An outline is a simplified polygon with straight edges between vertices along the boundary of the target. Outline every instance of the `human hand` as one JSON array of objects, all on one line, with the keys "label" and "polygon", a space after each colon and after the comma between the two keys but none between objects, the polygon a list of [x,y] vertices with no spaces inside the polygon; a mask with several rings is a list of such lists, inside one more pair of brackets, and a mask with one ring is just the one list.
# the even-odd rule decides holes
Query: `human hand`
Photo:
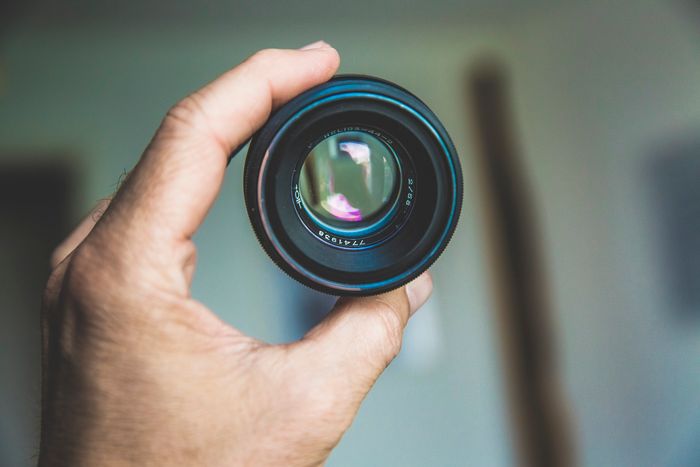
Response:
[{"label": "human hand", "polygon": [[52,272],[46,289],[42,316],[43,356],[41,466],[194,465],[315,465],[323,463],[353,419],[360,404],[378,376],[399,351],[403,329],[410,315],[427,300],[433,284],[425,273],[406,287],[375,297],[340,300],[329,316],[297,343],[273,346],[242,334],[189,295],[196,253],[192,238],[219,193],[230,152],[264,123],[272,109],[303,91],[332,77],[339,64],[338,52],[323,42],[298,50],[264,50],[171,108],[141,159],[110,203],[104,202],[55,250]]}]

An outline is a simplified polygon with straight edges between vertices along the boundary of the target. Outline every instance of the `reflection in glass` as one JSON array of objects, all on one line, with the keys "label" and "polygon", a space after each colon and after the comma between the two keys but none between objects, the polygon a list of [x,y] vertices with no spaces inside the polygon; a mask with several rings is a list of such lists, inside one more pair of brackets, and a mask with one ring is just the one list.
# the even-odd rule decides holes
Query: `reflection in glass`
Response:
[{"label": "reflection in glass", "polygon": [[336,134],[321,141],[310,151],[302,167],[299,184],[302,199],[307,210],[320,221],[339,227],[353,227],[352,223],[373,221],[384,213],[393,200],[399,176],[395,157],[387,145],[377,138],[367,133],[358,131],[349,131]]}]

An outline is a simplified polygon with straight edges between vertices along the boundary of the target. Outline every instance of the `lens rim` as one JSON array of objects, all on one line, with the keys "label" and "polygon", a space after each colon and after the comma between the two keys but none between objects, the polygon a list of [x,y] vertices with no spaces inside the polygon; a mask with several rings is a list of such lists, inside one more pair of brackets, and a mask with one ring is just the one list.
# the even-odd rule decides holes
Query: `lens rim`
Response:
[{"label": "lens rim", "polygon": [[[295,279],[312,288],[335,295],[368,295],[384,292],[400,286],[416,277],[434,262],[447,245],[457,224],[462,202],[462,176],[457,154],[447,132],[437,118],[424,103],[404,89],[386,81],[366,76],[347,75],[338,77],[299,96],[277,111],[251,141],[244,173],[244,187],[249,216],[257,237],[264,249],[277,265]],[[317,236],[300,233],[301,222],[293,223],[288,203],[295,204],[294,190],[283,192],[292,185],[293,171],[289,164],[298,164],[298,149],[288,154],[294,140],[306,128],[312,128],[313,118],[323,119],[323,112],[336,112],[335,118],[355,107],[368,109],[370,116],[381,115],[396,134],[397,147],[402,147],[415,167],[414,186],[416,197],[408,210],[402,209],[402,224],[396,224],[392,237],[376,245],[351,245],[354,251],[348,252],[333,247],[329,236],[319,243]],[[424,174],[426,170],[434,172],[435,180]],[[411,228],[420,224],[422,229]]]}]

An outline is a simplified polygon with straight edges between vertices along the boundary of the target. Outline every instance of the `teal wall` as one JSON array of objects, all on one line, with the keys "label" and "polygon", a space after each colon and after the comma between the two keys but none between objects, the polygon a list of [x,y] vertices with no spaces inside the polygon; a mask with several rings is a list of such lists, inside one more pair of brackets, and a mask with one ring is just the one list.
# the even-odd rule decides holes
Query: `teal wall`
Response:
[{"label": "teal wall", "polygon": [[[486,52],[500,56],[511,69],[515,113],[527,171],[539,210],[565,388],[570,401],[582,466],[671,466],[700,465],[700,327],[677,323],[662,290],[659,246],[653,235],[654,218],[643,170],[658,143],[700,129],[700,21],[682,2],[597,0],[592,2],[538,2],[538,6],[504,17],[476,15],[463,18],[355,24],[341,21],[247,21],[139,24],[18,25],[0,42],[0,154],[47,154],[64,159],[81,175],[76,212],[86,212],[94,201],[111,193],[120,174],[134,164],[170,104],[260,48],[297,46],[322,37],[340,49],[343,72],[371,73],[398,82],[422,97],[444,121],[461,154],[466,188],[462,220],[448,251],[434,267],[435,297],[410,325],[403,353],[382,377],[330,461],[330,466],[507,466],[513,462],[490,285],[470,125],[464,106],[463,79],[467,65]],[[233,160],[219,200],[196,238],[200,254],[193,294],[246,333],[276,343],[299,335],[304,306],[328,306],[329,300],[306,290],[278,271],[259,248],[246,219],[241,191],[243,157]],[[19,465],[32,453],[27,417],[36,404],[9,404],[0,383],[0,464]],[[1,382],[14,372],[4,367]]]}]

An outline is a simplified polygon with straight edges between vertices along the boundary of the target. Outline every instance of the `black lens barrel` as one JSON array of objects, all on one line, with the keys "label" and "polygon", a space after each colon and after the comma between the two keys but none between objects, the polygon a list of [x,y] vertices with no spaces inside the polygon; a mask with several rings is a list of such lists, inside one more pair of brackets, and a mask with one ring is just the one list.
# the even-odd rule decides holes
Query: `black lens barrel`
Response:
[{"label": "black lens barrel", "polygon": [[[434,262],[446,246],[457,224],[462,202],[462,176],[457,154],[446,130],[429,108],[409,92],[387,81],[365,76],[346,75],[337,77],[298,96],[275,112],[251,140],[244,172],[244,191],[250,221],[263,248],[276,264],[291,276],[306,285],[332,295],[371,295],[397,288],[416,277]],[[336,134],[349,131],[361,131],[379,139],[395,152],[400,168],[400,183],[398,205],[387,218],[360,235],[345,236],[336,232],[330,232],[311,218],[303,207],[299,190],[299,178],[301,167],[309,151],[321,141]]]}]

